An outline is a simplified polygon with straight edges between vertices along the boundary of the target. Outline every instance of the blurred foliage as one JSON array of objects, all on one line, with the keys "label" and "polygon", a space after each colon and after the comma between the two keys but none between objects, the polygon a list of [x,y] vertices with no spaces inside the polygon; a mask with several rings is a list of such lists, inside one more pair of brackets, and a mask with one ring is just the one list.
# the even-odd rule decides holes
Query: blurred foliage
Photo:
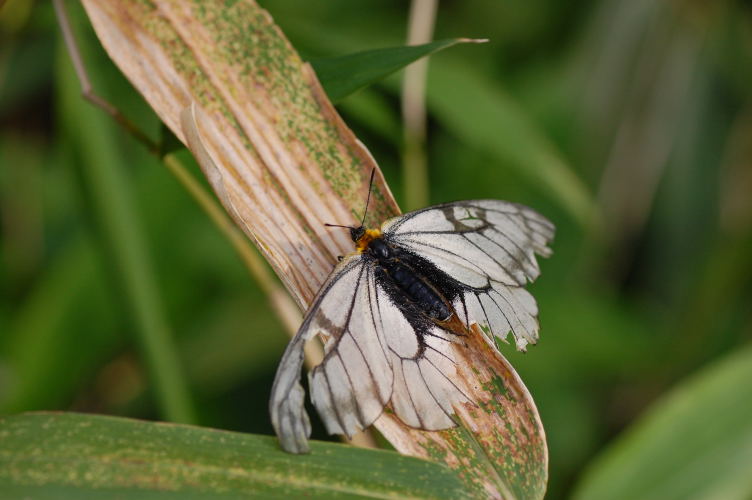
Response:
[{"label": "blurred foliage", "polygon": [[[441,2],[434,38],[490,38],[488,45],[454,47],[432,57],[428,83],[430,191],[432,202],[485,197],[513,200],[534,207],[557,223],[556,255],[543,263],[543,276],[531,287],[541,309],[541,343],[526,355],[505,351],[536,400],[548,435],[551,458],[550,498],[567,498],[577,487],[583,498],[609,477],[642,474],[635,464],[646,459],[659,470],[679,469],[685,454],[709,438],[724,445],[710,449],[751,468],[749,420],[724,427],[711,409],[746,415],[728,401],[745,397],[733,367],[752,339],[752,10],[747,2],[616,0],[479,2]],[[164,167],[136,141],[113,127],[96,126],[80,111],[88,102],[63,102],[60,65],[68,65],[49,1],[7,0],[0,15],[0,413],[59,408],[157,419],[153,384],[136,342],[137,329],[125,289],[112,262],[112,250],[87,176],[85,144],[106,133],[107,154],[122,163],[158,295],[176,341],[201,424],[226,429],[271,434],[266,408],[272,377],[287,338],[229,244]],[[263,4],[307,60],[403,44],[408,7],[402,2],[302,2],[271,0]],[[378,160],[399,201],[403,188],[400,167],[401,141],[397,74],[342,100],[338,109]],[[160,132],[158,120],[104,54],[89,28],[81,41],[95,88],[156,139]],[[739,482],[712,486],[726,498],[749,498],[752,486]],[[661,429],[673,429],[660,453],[650,451]]]},{"label": "blurred foliage", "polygon": [[679,500],[691,498],[748,499],[752,486],[750,467],[752,455],[752,387],[748,382],[752,376],[752,349],[746,347],[703,370],[660,401],[634,426],[589,467],[574,497],[581,500],[639,499],[644,500]]}]

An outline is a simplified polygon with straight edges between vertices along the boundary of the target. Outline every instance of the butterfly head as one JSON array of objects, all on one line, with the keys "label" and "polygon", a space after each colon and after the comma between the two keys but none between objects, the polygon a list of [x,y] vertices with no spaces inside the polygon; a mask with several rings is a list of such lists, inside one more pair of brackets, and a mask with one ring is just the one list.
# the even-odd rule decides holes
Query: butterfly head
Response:
[{"label": "butterfly head", "polygon": [[362,225],[355,227],[330,224],[325,225],[329,227],[340,227],[348,229],[352,240],[356,245],[358,252],[362,252],[366,250],[371,242],[375,239],[381,237],[381,231],[378,229],[367,229]]},{"label": "butterfly head", "polygon": [[357,243],[366,233],[366,228],[362,225],[358,226],[360,227],[349,227],[350,234],[353,241]]}]

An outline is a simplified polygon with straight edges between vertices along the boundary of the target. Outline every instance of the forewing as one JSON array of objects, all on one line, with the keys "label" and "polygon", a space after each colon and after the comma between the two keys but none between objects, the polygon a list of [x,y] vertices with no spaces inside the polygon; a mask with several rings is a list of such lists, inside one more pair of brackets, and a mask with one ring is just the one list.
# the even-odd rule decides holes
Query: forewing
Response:
[{"label": "forewing", "polygon": [[517,204],[495,200],[474,200],[444,204],[409,213],[386,222],[382,227],[385,239],[427,260],[455,281],[462,291],[452,302],[460,318],[468,326],[476,322],[489,334],[505,340],[508,333],[512,332],[518,349],[525,350],[527,343],[535,343],[538,338],[537,306],[532,296],[523,288],[526,283],[535,279],[541,273],[535,255],[548,256],[552,253],[548,246],[554,235],[554,225],[532,209]]},{"label": "forewing", "polygon": [[[322,288],[309,310],[303,323],[283,355],[274,381],[270,403],[271,420],[283,448],[292,453],[308,452],[308,439],[311,430],[308,416],[304,409],[304,392],[300,382],[304,343],[319,332],[327,337],[325,359],[315,370],[311,386],[314,403],[330,431],[351,434],[356,427],[365,427],[378,417],[391,394],[392,372],[385,349],[381,332],[375,329],[373,321],[368,322],[370,304],[372,267],[362,255],[351,255],[338,265]],[[330,381],[332,390],[327,396],[322,393],[322,380]]]},{"label": "forewing", "polygon": [[353,276],[354,292],[347,300],[327,301],[314,313],[313,322],[330,336],[325,345],[325,355],[322,363],[314,368],[309,375],[312,401],[320,414],[328,431],[349,436],[369,426],[379,417],[391,397],[393,377],[382,326],[375,316],[377,304],[377,289],[372,260],[363,266]]}]

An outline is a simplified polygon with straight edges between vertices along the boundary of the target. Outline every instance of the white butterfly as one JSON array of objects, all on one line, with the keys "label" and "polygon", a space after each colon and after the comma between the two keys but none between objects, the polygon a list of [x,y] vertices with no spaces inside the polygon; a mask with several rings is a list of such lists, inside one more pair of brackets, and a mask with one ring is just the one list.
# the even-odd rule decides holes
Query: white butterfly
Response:
[{"label": "white butterfly", "polygon": [[504,341],[511,330],[518,350],[538,341],[537,303],[523,286],[541,274],[534,254],[549,256],[554,227],[551,222],[526,206],[495,200],[472,200],[436,205],[387,220],[379,229],[348,227],[357,250],[340,261],[318,293],[301,326],[284,353],[275,378],[270,403],[271,420],[284,450],[294,453],[307,453],[311,426],[304,408],[304,391],[299,381],[305,342],[318,333],[326,337],[324,360],[309,373],[311,398],[329,432],[350,436],[374,423],[390,401],[395,414],[408,426],[426,430],[440,430],[455,426],[453,405],[470,399],[453,382],[454,356],[451,344],[462,340],[455,322],[462,322],[466,328],[476,322],[488,335],[493,345],[493,335]]}]

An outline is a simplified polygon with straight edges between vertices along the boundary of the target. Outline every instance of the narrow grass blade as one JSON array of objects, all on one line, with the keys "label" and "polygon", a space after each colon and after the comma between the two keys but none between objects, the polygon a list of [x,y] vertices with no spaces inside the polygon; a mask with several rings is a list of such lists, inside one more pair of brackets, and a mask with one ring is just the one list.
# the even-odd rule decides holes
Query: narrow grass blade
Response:
[{"label": "narrow grass blade", "polygon": [[419,45],[385,48],[360,52],[337,57],[317,59],[310,61],[322,86],[332,102],[336,104],[344,98],[362,88],[379,80],[421,58],[460,43],[481,43],[486,40],[458,38],[441,40]]}]

